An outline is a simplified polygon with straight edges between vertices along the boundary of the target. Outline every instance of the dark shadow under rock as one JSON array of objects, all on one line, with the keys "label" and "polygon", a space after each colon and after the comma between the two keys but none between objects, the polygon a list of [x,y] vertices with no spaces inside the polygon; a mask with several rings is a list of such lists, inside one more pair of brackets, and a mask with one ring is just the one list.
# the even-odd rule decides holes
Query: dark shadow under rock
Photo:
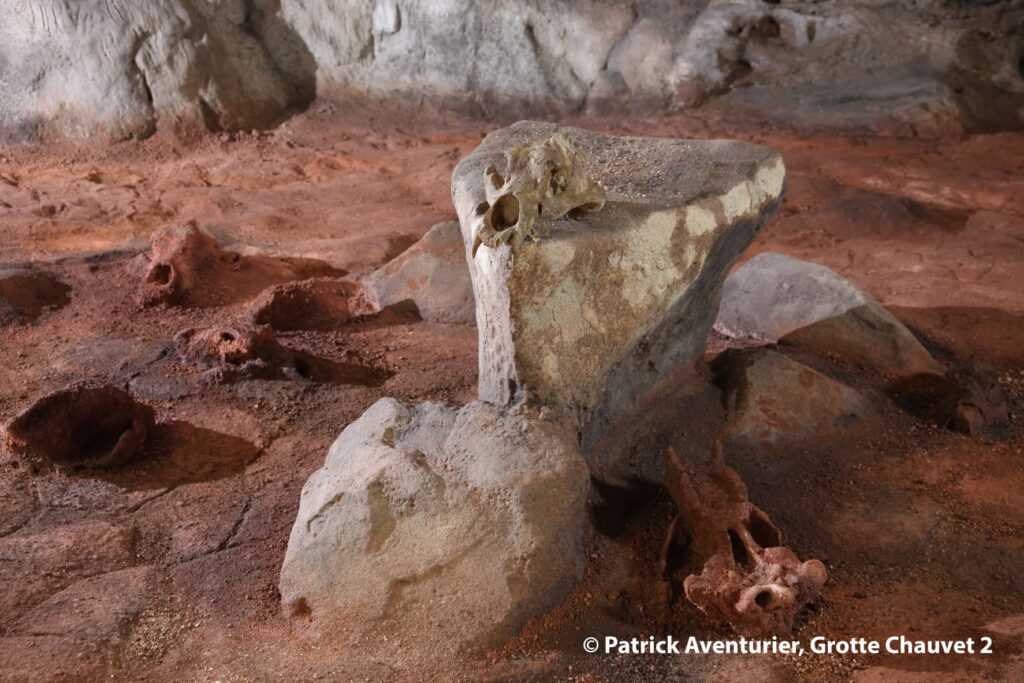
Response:
[{"label": "dark shadow under rock", "polygon": [[949,425],[960,398],[961,392],[952,381],[943,376],[927,373],[922,373],[897,380],[888,389],[889,396],[900,408],[913,415],[941,426]]},{"label": "dark shadow under rock", "polygon": [[253,444],[239,437],[196,426],[180,420],[156,424],[144,448],[144,455],[131,465],[102,473],[102,478],[129,491],[151,490],[191,483],[215,480],[236,475],[259,456],[260,450]]},{"label": "dark shadow under rock", "polygon": [[340,362],[318,357],[304,352],[292,351],[290,367],[282,366],[282,372],[287,376],[294,379],[292,373],[302,379],[325,384],[348,385],[356,385],[374,387],[380,386],[395,373],[389,371],[357,363]]},{"label": "dark shadow under rock", "polygon": [[28,268],[0,269],[0,326],[34,322],[45,312],[62,308],[69,303],[71,287],[57,279],[53,274]]},{"label": "dark shadow under rock", "polygon": [[604,420],[600,427],[583,430],[581,447],[595,476],[609,482],[623,483],[638,478],[654,482],[663,482],[664,460],[653,456],[671,444],[686,456],[705,453],[711,447],[724,419],[720,391],[708,381],[706,367],[702,364],[680,364],[659,381],[651,382],[643,396]]},{"label": "dark shadow under rock", "polygon": [[424,321],[416,304],[412,299],[406,299],[385,307],[375,314],[360,317],[349,321],[346,327],[346,331],[370,331],[395,326],[412,324]]},{"label": "dark shadow under rock", "polygon": [[650,525],[652,517],[657,516],[668,497],[667,491],[664,486],[639,478],[629,479],[623,484],[606,482],[591,476],[591,484],[595,499],[590,508],[593,527],[600,533],[613,539],[619,539],[636,527]]}]

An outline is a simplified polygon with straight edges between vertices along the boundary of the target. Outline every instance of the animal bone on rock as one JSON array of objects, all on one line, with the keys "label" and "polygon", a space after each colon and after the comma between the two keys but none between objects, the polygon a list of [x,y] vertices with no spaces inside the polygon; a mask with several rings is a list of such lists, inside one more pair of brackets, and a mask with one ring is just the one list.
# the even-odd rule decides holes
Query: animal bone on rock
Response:
[{"label": "animal bone on rock", "polygon": [[272,329],[268,327],[241,327],[237,328],[221,327],[208,327],[204,328],[191,328],[178,332],[174,337],[174,342],[179,355],[183,360],[201,367],[214,368],[229,366],[241,367],[249,363],[261,362],[280,354],[282,350]]},{"label": "animal bone on rock", "polygon": [[[703,358],[706,339],[715,318],[721,285],[731,266],[782,200],[785,171],[780,155],[768,148],[737,141],[614,137],[548,123],[524,122],[491,133],[453,172],[452,190],[474,289],[479,340],[479,398],[502,406],[526,398],[564,409],[575,418],[583,436],[583,451],[596,476],[606,479],[637,474],[621,455],[636,448],[619,440],[634,437],[642,406],[665,401],[664,383],[671,375],[688,373]],[[536,229],[545,239],[505,244],[472,253],[495,191],[485,170],[502,165],[510,153],[554,138],[570,139],[587,162],[586,172],[605,189],[607,200],[603,209],[554,226],[546,210],[537,218]],[[661,458],[647,456],[641,467],[661,470]]]},{"label": "animal bone on rock", "polygon": [[173,339],[179,359],[185,364],[206,370],[199,376],[202,381],[218,384],[257,379],[280,379],[363,383],[373,385],[381,374],[371,368],[357,364],[335,363],[298,350],[294,350],[280,344],[273,329],[268,326],[241,325],[234,327],[217,326],[190,328],[178,332]]},{"label": "animal bone on rock", "polygon": [[511,242],[521,245],[526,238],[538,239],[537,222],[542,217],[550,221],[559,220],[567,214],[576,215],[600,210],[605,204],[605,189],[588,175],[584,156],[578,146],[563,133],[557,133],[548,138],[519,146],[509,151],[506,164],[500,173],[493,164],[484,170],[485,204],[477,205],[476,214],[483,212],[474,234],[473,256],[481,244],[492,248]]},{"label": "animal bone on rock", "polygon": [[688,575],[683,583],[687,598],[703,612],[725,619],[740,635],[755,637],[791,632],[796,615],[817,597],[828,576],[823,563],[814,559],[803,562],[789,549],[782,546],[782,534],[763,511],[749,501],[747,489],[735,471],[725,465],[720,444],[716,443],[711,457],[706,463],[695,465],[681,460],[672,448],[666,450],[666,483],[680,513],[672,529],[683,526],[690,537],[690,548],[696,558],[706,558],[702,573]]}]

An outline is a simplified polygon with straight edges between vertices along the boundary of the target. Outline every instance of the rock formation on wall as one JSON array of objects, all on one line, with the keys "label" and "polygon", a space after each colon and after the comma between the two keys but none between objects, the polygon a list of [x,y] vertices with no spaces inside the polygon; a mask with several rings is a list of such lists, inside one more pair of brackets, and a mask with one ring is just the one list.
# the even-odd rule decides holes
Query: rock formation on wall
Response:
[{"label": "rock formation on wall", "polygon": [[0,26],[0,133],[6,139],[21,140],[53,132],[82,138],[101,133],[116,139],[145,137],[155,131],[158,121],[172,127],[209,129],[265,127],[281,119],[291,108],[307,104],[314,97],[313,63],[299,38],[283,24],[271,2],[187,0],[156,0],[141,3],[130,0],[16,0],[5,5],[5,19]]},{"label": "rock formation on wall", "polygon": [[401,97],[411,108],[426,100],[504,115],[541,111],[574,112],[697,106],[708,98],[726,95],[733,104],[811,124],[843,128],[874,127],[901,133],[934,134],[968,128],[1019,127],[1024,94],[1021,66],[1024,11],[1014,0],[998,0],[978,6],[953,0],[821,3],[810,0],[699,0],[628,3],[599,0],[536,4],[518,0],[225,0],[157,0],[141,3],[124,0],[12,0],[0,29],[0,134],[15,141],[52,133],[87,137],[99,132],[115,138],[144,137],[163,124],[169,127],[244,128],[268,126],[319,96],[331,99]]}]

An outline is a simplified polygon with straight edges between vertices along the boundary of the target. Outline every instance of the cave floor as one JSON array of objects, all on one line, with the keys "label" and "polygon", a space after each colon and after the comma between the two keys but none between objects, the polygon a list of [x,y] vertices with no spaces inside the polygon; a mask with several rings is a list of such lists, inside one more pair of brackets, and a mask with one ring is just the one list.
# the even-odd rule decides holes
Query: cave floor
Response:
[{"label": "cave floor", "polygon": [[927,681],[1024,680],[1024,160],[1024,135],[1004,133],[941,141],[799,132],[711,113],[632,120],[592,119],[574,123],[615,133],[686,137],[733,137],[771,145],[783,152],[789,175],[786,202],[746,255],[778,250],[832,267],[877,298],[913,329],[936,356],[954,368],[984,363],[1009,398],[1010,422],[982,438],[953,433],[886,405],[871,424],[773,448],[725,453],[799,555],[825,560],[831,573],[822,599],[799,623],[796,636],[950,638],[991,636],[994,654],[967,656],[646,657],[586,655],[582,638],[610,634],[728,637],[683,600],[662,603],[653,569],[672,510],[665,492],[624,492],[604,510],[619,522],[590,532],[588,575],[560,609],[532,623],[507,646],[476,659],[438,661],[383,642],[332,648],[305,641],[282,618],[275,584],[302,486],[341,429],[381,396],[465,403],[475,395],[476,335],[471,327],[396,320],[280,335],[284,344],[327,360],[361,363],[391,376],[380,385],[261,380],[206,386],[169,360],[170,339],[184,327],[232,323],[244,314],[242,300],[204,308],[139,309],[126,265],[159,226],[195,219],[230,249],[321,259],[356,276],[386,263],[440,220],[454,218],[448,186],[454,164],[477,144],[488,125],[456,118],[353,117],[322,104],[261,135],[213,136],[186,144],[161,137],[107,147],[73,146],[0,147],[0,264],[41,261],[71,287],[70,303],[28,325],[0,327],[0,422],[5,423],[37,397],[80,379],[95,378],[126,387],[156,409],[158,425],[144,455],[121,469],[98,473],[35,473],[13,460],[0,460],[0,673],[2,680],[560,680],[587,681],[676,680]]}]

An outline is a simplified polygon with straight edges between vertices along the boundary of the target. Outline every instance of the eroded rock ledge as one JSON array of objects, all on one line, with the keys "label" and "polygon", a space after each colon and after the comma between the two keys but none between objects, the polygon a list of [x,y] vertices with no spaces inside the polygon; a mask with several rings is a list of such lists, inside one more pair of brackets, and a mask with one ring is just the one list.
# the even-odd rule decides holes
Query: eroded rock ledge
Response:
[{"label": "eroded rock ledge", "polygon": [[320,96],[342,102],[368,97],[419,108],[424,100],[504,116],[544,111],[660,110],[698,106],[708,98],[726,96],[730,105],[806,125],[927,135],[997,128],[1020,128],[1024,89],[1021,67],[1020,3],[1010,0],[965,4],[942,0],[842,2],[735,0],[630,3],[599,1],[547,3],[483,0],[353,0],[341,3],[321,0],[103,0],[9,0],[0,41],[0,139],[26,140],[52,133],[85,139],[101,133],[114,138],[145,137],[159,128],[241,129],[269,126]]}]

